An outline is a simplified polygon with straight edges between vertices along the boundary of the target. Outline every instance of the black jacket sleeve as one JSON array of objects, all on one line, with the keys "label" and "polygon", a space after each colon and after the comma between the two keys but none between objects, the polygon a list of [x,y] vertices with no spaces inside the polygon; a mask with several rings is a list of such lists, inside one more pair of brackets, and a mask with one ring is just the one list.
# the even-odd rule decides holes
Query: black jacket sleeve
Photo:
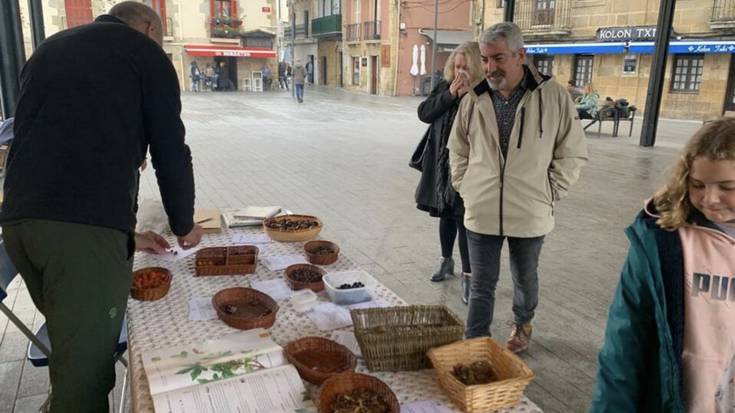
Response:
[{"label": "black jacket sleeve", "polygon": [[430,124],[445,113],[458,99],[452,96],[449,90],[449,85],[443,78],[435,87],[428,98],[419,105],[418,110],[418,117],[422,122]]},{"label": "black jacket sleeve", "polygon": [[185,129],[180,117],[181,108],[180,91],[177,76],[171,63],[161,49],[141,55],[146,56],[143,69],[143,111],[145,130],[150,148],[151,156],[162,198],[163,205],[168,217],[172,232],[179,237],[188,234],[193,228],[194,201],[195,195],[191,153],[189,148],[185,143]]}]

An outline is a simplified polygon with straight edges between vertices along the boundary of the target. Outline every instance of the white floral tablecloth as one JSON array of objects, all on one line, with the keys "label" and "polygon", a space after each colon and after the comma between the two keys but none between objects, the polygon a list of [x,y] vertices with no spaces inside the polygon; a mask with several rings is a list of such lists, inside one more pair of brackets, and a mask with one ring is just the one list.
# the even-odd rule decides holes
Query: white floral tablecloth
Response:
[{"label": "white floral tablecloth", "polygon": [[[259,261],[262,257],[303,253],[303,243],[274,243],[259,244],[260,254],[256,273],[250,275],[194,277],[194,254],[174,262],[166,262],[153,255],[141,253],[136,254],[134,267],[162,266],[171,270],[173,277],[170,291],[163,299],[153,302],[143,302],[130,299],[128,305],[128,331],[129,339],[131,407],[133,412],[154,412],[148,382],[142,365],[141,352],[159,348],[218,338],[236,331],[219,320],[201,321],[190,321],[188,304],[191,298],[212,295],[225,288],[240,286],[249,286],[251,280],[267,280],[283,277],[283,272],[271,271]],[[369,372],[361,358],[357,370],[377,377],[390,386],[402,404],[422,400],[439,400],[449,408],[457,409],[438,387],[433,370],[425,370],[409,372]],[[287,299],[278,303],[280,307],[276,323],[268,330],[275,341],[283,347],[289,342],[304,336],[323,336],[329,338],[332,333],[320,331],[308,317],[295,311]],[[232,230],[204,236],[201,246],[223,246],[232,244],[232,234],[262,231],[260,227]],[[379,283],[376,289],[376,296],[390,305],[404,305],[404,301],[383,285]],[[358,269],[357,264],[340,253],[339,261],[325,268],[329,271]],[[520,404],[504,413],[534,413],[542,411],[524,396]],[[316,392],[316,387],[305,382],[313,396]],[[319,294],[320,301],[329,301],[325,292]],[[350,326],[342,330],[352,330]]]}]

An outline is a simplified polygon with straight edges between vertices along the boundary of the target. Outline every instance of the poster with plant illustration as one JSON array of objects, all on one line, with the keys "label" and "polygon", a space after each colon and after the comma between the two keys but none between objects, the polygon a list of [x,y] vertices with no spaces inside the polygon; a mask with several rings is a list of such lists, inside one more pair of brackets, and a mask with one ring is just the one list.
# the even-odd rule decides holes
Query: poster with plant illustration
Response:
[{"label": "poster with plant illustration", "polygon": [[263,328],[236,333],[216,339],[202,342],[170,347],[142,353],[144,369],[148,378],[152,395],[196,385],[200,385],[240,376],[266,369],[280,366],[287,363],[281,347],[277,345]]}]

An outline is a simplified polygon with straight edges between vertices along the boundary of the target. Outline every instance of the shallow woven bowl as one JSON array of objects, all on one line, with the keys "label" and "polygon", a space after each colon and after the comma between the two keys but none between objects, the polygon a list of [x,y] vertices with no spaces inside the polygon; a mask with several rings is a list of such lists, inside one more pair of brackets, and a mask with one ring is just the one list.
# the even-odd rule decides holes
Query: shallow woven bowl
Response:
[{"label": "shallow woven bowl", "polygon": [[[326,273],[324,270],[314,265],[308,264],[295,264],[286,268],[285,273],[285,278],[287,283],[291,288],[293,290],[299,290],[308,288],[315,292],[320,292],[324,290],[325,286],[322,278]],[[294,279],[292,275],[296,270],[307,269],[317,272],[321,275],[319,281],[313,282],[307,282]]]},{"label": "shallow woven bowl", "polygon": [[[241,287],[234,287],[225,289],[218,292],[212,297],[212,303],[218,316],[223,322],[229,326],[237,329],[246,330],[256,328],[269,328],[275,323],[276,317],[279,307],[275,301],[271,297],[266,294],[254,289]],[[255,301],[272,311],[268,314],[261,317],[242,317],[225,312],[225,305],[237,305],[243,303],[253,302]]]},{"label": "shallow woven bowl", "polygon": [[142,268],[133,272],[133,280],[138,277],[153,271],[163,272],[166,276],[162,284],[156,287],[150,288],[133,288],[131,283],[130,294],[132,298],[142,301],[155,301],[164,297],[168,292],[170,288],[172,277],[170,270],[162,267],[145,267],[147,268]]},{"label": "shallow woven bowl", "polygon": [[[309,262],[316,265],[330,265],[337,261],[340,250],[336,243],[324,240],[314,240],[308,242],[303,246]],[[319,247],[326,247],[332,250],[332,253],[319,255],[315,253]]]},{"label": "shallow woven bowl", "polygon": [[[266,234],[273,240],[281,242],[303,242],[311,240],[317,237],[323,228],[323,224],[321,220],[315,216],[305,215],[285,215],[266,219],[263,223],[263,227]],[[267,223],[280,220],[286,220],[303,219],[305,218],[316,220],[319,224],[315,227],[307,230],[295,231],[285,231],[269,228]]]},{"label": "shallow woven bowl", "polygon": [[288,343],[284,350],[286,357],[290,363],[294,365],[303,379],[315,385],[319,385],[332,376],[343,373],[354,371],[358,360],[353,353],[343,345],[322,337],[305,337]]},{"label": "shallow woven bowl", "polygon": [[390,413],[400,413],[400,405],[395,395],[388,385],[376,378],[365,374],[355,373],[343,373],[331,377],[324,382],[320,390],[319,399],[319,413],[332,413],[331,404],[339,395],[349,393],[356,389],[365,388],[372,390],[381,395],[384,401],[388,404]]}]

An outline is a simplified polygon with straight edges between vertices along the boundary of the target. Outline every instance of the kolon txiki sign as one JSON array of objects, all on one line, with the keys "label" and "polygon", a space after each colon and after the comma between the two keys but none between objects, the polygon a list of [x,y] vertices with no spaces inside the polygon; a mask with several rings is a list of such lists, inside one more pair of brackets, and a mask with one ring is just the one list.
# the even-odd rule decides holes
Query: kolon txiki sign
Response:
[{"label": "kolon txiki sign", "polygon": [[618,42],[631,41],[651,41],[655,40],[656,34],[656,26],[630,26],[628,27],[602,27],[597,30],[597,39],[600,41]]}]

